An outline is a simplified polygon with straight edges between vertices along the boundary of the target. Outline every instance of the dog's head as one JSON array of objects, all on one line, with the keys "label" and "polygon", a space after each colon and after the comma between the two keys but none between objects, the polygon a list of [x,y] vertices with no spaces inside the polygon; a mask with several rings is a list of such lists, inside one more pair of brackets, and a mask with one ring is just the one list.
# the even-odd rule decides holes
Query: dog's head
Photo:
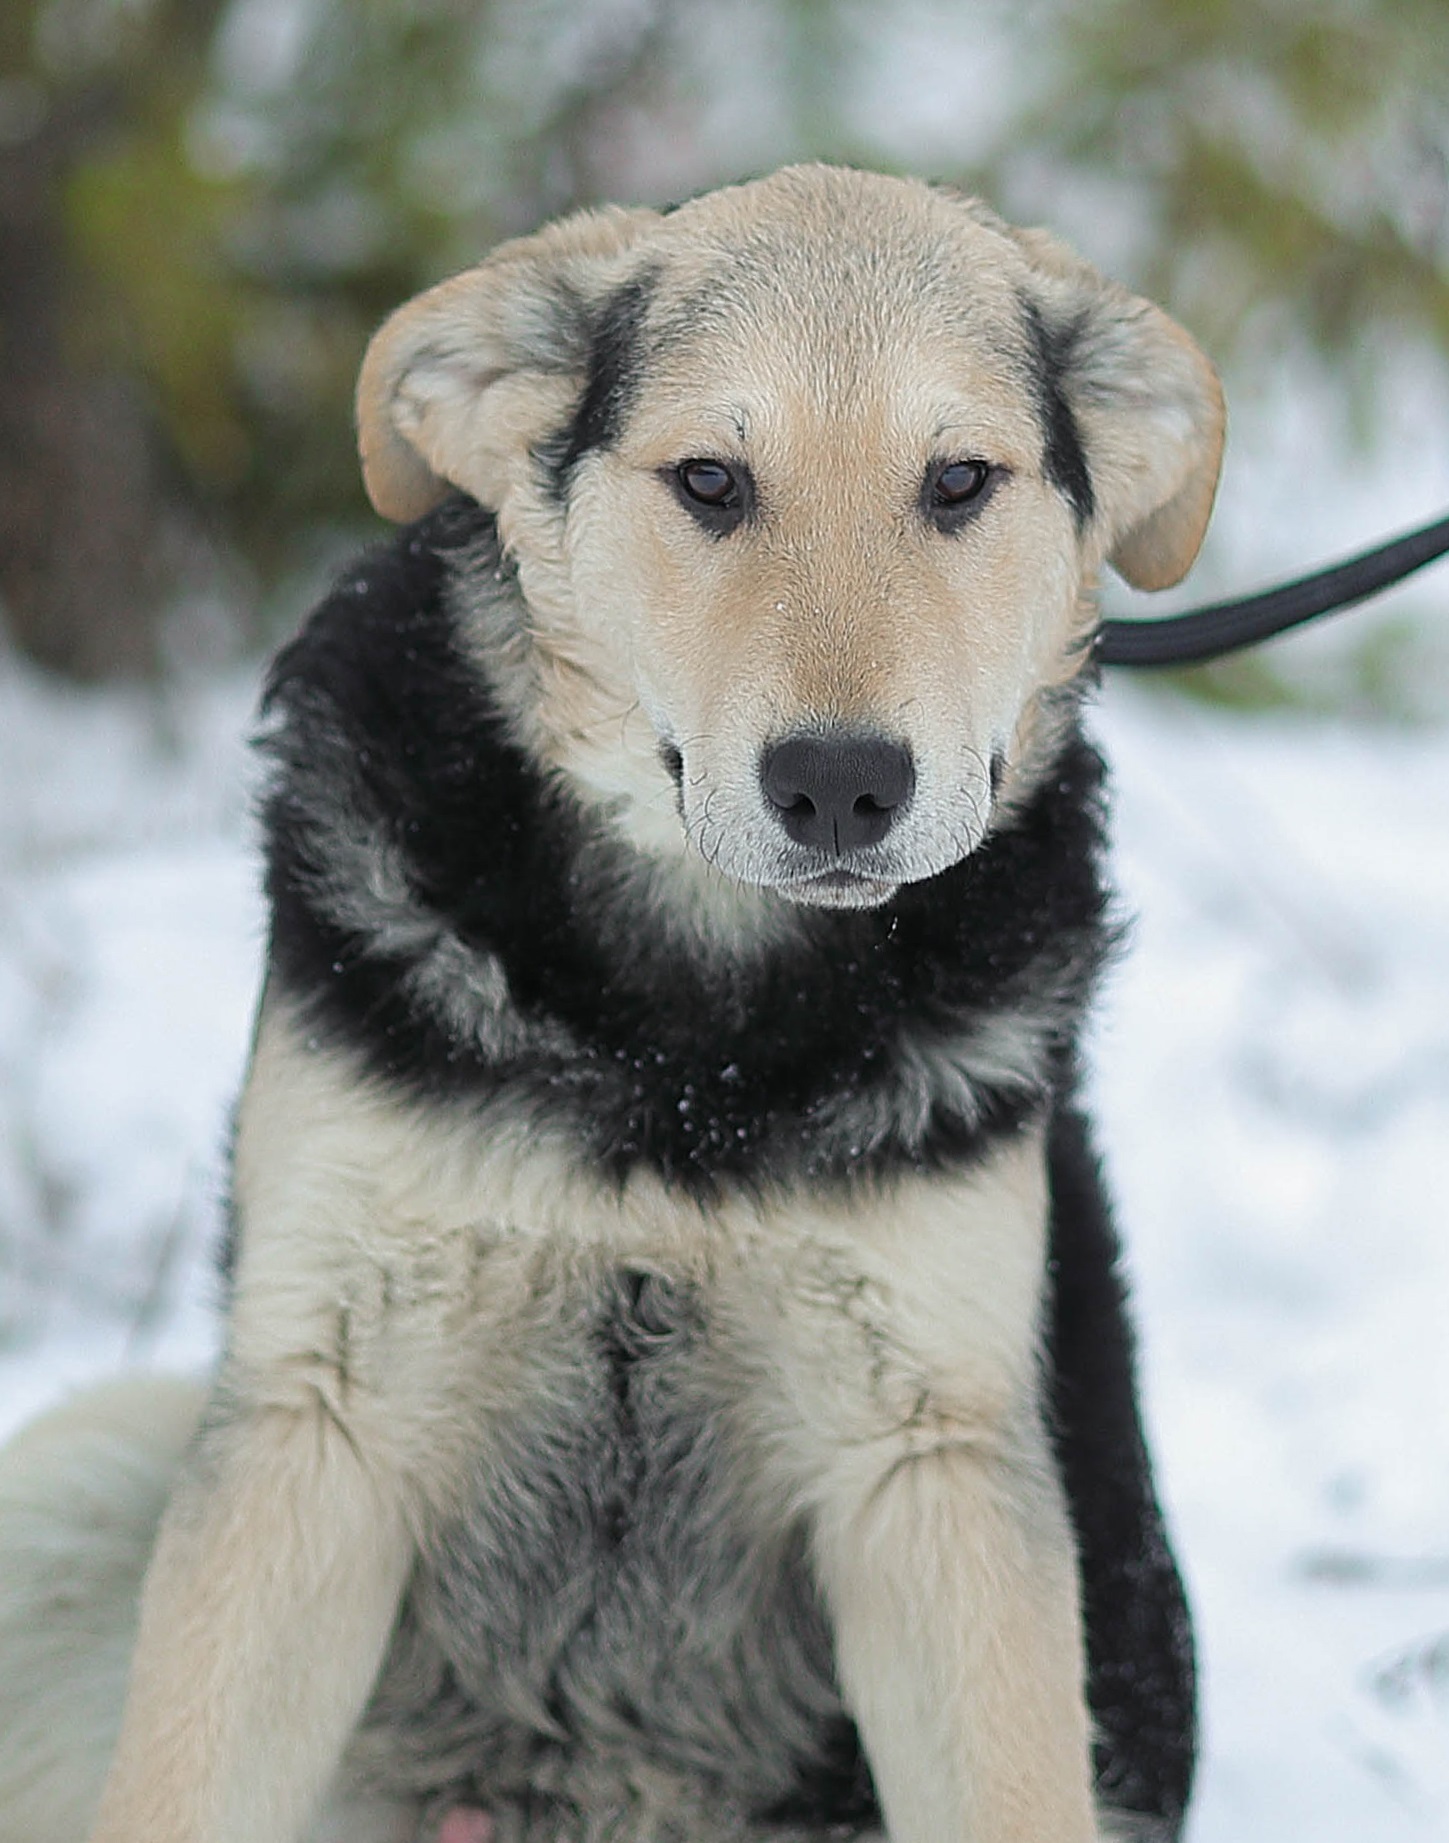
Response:
[{"label": "dog's head", "polygon": [[1194,560],[1212,504],[1222,442],[1222,401],[1213,370],[1181,328],[1039,232],[1012,230],[976,203],[917,182],[812,166],[704,196],[673,211],[586,212],[514,243],[399,310],[373,340],[358,389],[363,468],[376,507],[393,519],[419,516],[456,485],[495,511],[530,611],[526,661],[509,666],[514,718],[527,745],[649,853],[693,852],[727,878],[819,905],[867,906],[964,858],[1042,770],[1051,752],[1053,706],[1084,660],[1102,561],[1142,588],[1173,584]]}]

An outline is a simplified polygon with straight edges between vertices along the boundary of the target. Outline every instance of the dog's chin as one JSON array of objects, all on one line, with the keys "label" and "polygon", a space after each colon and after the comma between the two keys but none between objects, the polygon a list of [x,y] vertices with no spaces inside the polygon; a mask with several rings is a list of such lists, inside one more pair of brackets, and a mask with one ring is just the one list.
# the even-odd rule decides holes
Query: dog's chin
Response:
[{"label": "dog's chin", "polygon": [[774,886],[778,894],[799,905],[838,909],[865,909],[877,907],[888,901],[900,887],[897,882],[887,881],[845,869],[840,869]]}]

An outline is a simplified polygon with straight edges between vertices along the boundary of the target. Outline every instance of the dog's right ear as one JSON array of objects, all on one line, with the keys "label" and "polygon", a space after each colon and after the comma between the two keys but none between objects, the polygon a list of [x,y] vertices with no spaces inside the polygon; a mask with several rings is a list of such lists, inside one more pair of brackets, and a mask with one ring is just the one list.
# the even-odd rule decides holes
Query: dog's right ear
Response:
[{"label": "dog's right ear", "polygon": [[635,264],[634,245],[659,214],[611,207],[575,214],[537,233],[502,244],[485,262],[431,289],[396,311],[374,335],[364,359],[355,400],[362,470],[369,497],[381,515],[401,522],[420,517],[457,486],[495,510],[530,446],[566,420],[584,385],[597,305],[628,278]]}]

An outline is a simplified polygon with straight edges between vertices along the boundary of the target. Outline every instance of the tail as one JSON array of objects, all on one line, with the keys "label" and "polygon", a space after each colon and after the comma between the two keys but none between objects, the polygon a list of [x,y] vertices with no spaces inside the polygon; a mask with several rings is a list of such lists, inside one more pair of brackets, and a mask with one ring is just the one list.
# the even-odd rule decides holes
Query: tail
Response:
[{"label": "tail", "polygon": [[64,1404],[23,1431],[0,1455],[0,1843],[71,1843],[88,1835],[118,1728],[134,1638],[141,1585],[163,1509],[205,1400],[205,1388],[195,1382],[151,1377],[114,1381]]}]

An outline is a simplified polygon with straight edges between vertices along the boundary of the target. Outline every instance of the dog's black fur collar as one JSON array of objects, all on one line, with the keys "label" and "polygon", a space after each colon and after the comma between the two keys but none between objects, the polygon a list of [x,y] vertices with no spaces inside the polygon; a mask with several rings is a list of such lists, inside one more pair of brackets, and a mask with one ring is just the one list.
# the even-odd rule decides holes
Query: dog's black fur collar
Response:
[{"label": "dog's black fur collar", "polygon": [[470,592],[517,598],[486,512],[456,498],[349,573],[275,663],[266,699],[275,776],[265,811],[272,910],[271,981],[322,1036],[359,1054],[370,1071],[421,1095],[519,1105],[541,1130],[558,1127],[619,1178],[640,1162],[692,1191],[805,1176],[817,1181],[967,1160],[1043,1111],[1066,1077],[1085,1000],[1110,939],[1101,874],[1101,762],[1074,726],[1051,772],[1020,813],[965,862],[871,911],[800,910],[781,940],[752,952],[709,952],[668,932],[640,899],[629,848],[535,768],[517,746],[452,611],[460,571]]}]

